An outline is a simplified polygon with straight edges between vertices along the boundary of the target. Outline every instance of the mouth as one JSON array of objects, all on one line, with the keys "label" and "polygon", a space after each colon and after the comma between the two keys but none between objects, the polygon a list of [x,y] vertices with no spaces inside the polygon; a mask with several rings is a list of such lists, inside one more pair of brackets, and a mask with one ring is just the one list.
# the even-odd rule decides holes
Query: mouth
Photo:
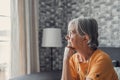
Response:
[{"label": "mouth", "polygon": [[74,50],[76,49],[70,46],[66,46],[69,48]]},{"label": "mouth", "polygon": [[68,41],[68,43],[67,47],[73,50],[75,50],[74,46],[73,48],[70,41],[69,43]]},{"label": "mouth", "polygon": [[75,50],[75,49],[72,45],[71,43],[73,43],[68,40],[67,42],[68,42],[67,46],[65,47],[71,48],[69,49]]}]

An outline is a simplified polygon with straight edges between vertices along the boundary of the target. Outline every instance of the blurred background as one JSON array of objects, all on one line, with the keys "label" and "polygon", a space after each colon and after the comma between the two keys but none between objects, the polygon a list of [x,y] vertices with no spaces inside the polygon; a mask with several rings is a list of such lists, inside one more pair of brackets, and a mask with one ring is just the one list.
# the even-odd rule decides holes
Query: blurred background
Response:
[{"label": "blurred background", "polygon": [[[53,65],[52,67],[52,71],[57,71],[62,69],[62,63],[64,48],[65,47],[67,43],[65,39],[65,35],[67,34],[67,26],[69,21],[74,18],[81,17],[91,17],[96,19],[98,23],[99,31],[99,47],[111,47],[120,48],[120,0],[1,0],[0,3],[0,80],[6,80],[10,77],[15,76],[18,74],[25,74],[37,71],[51,71],[51,64]],[[51,48],[47,47],[42,47],[43,30],[47,28],[57,28],[61,29],[61,34],[62,46],[60,47],[53,47],[52,50],[52,62],[51,59]],[[35,67],[35,63],[36,65],[38,67]],[[37,70],[33,69],[36,68]]]}]

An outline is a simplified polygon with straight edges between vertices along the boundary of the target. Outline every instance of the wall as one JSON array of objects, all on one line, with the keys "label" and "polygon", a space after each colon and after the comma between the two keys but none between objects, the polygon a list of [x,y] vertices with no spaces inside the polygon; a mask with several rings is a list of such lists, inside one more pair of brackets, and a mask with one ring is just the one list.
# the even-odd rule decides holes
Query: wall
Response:
[{"label": "wall", "polygon": [[84,16],[93,17],[98,21],[99,27],[99,40],[100,46],[105,47],[120,47],[120,10],[120,0],[39,0],[39,17],[40,15],[39,24],[39,36],[40,44],[39,42],[40,50],[39,48],[40,54],[40,65],[41,71],[45,71],[45,70],[49,71],[50,69],[50,50],[49,48],[45,48],[41,47],[42,32],[43,28],[54,27],[60,28],[62,29],[62,33],[63,47],[61,48],[54,48],[53,51],[53,59],[54,57],[53,66],[54,64],[53,70],[61,70],[62,66],[62,60],[65,44],[66,46],[66,42],[64,38],[66,34],[67,30],[67,23],[73,18],[81,16],[81,17]]}]

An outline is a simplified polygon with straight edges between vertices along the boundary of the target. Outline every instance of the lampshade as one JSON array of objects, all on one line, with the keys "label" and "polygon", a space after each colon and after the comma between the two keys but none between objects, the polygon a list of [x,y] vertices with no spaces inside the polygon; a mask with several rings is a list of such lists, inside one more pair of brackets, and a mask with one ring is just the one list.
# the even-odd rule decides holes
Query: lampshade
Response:
[{"label": "lampshade", "polygon": [[42,47],[62,47],[62,43],[61,34],[61,29],[57,28],[46,28],[44,29],[43,30],[42,43]]}]

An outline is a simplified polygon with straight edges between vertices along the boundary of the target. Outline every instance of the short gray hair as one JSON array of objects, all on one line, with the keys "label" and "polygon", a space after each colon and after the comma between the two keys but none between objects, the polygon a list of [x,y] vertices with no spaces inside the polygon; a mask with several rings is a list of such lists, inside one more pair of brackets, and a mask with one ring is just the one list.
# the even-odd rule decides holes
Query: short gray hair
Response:
[{"label": "short gray hair", "polygon": [[72,20],[71,20],[69,24],[74,24],[72,25],[76,26],[76,31],[82,36],[84,36],[86,33],[90,38],[90,40],[88,42],[88,46],[94,50],[96,50],[99,44],[98,39],[98,25],[97,21],[93,18],[77,18]]}]

